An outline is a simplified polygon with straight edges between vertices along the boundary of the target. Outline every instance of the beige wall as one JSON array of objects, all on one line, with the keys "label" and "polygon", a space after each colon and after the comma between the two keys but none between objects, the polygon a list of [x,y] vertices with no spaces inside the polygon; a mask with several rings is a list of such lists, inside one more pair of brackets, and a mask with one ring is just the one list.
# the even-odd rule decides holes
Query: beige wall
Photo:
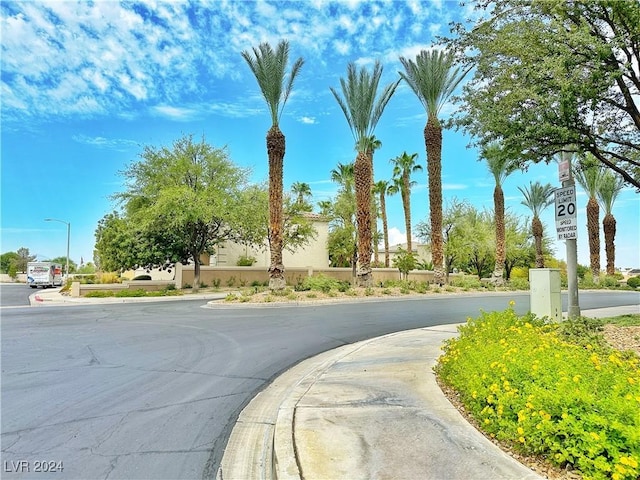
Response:
[{"label": "beige wall", "polygon": [[[200,282],[208,286],[217,284],[221,287],[236,287],[249,286],[254,282],[267,283],[269,279],[267,267],[225,267],[221,266],[215,267],[202,266],[200,273]],[[331,267],[317,268],[287,267],[285,264],[285,277],[288,285],[295,285],[303,281],[305,277],[317,274],[323,274],[344,281],[352,281],[352,268],[335,268]],[[194,274],[193,265],[185,265],[177,264],[176,269],[176,276],[175,283],[177,288],[182,288],[186,285],[193,286]],[[400,280],[400,274],[398,270],[393,268],[374,268],[373,273],[373,282],[378,284],[387,280]],[[409,273],[408,280],[432,282],[433,278],[433,271],[415,270]],[[451,278],[456,276],[451,274]]]},{"label": "beige wall", "polygon": [[[327,248],[329,231],[327,221],[319,220],[313,220],[313,226],[316,231],[316,237],[310,241],[309,245],[299,248],[293,253],[283,249],[283,261],[285,268],[290,267],[303,267],[324,268],[329,266],[329,261]],[[242,256],[250,256],[256,259],[255,267],[269,268],[270,262],[270,253],[267,245],[262,249],[243,245],[231,242],[226,242],[218,248],[218,253],[205,260],[205,265],[235,267],[237,263],[238,258]]]}]

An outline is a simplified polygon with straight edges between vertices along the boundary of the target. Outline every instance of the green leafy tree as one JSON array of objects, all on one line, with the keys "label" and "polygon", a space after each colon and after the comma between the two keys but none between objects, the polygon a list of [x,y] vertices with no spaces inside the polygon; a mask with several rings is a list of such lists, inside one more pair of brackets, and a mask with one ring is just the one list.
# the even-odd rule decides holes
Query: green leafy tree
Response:
[{"label": "green leafy tree", "polygon": [[123,174],[126,180],[126,191],[115,196],[124,206],[127,220],[122,238],[126,242],[136,242],[141,240],[142,247],[152,247],[139,256],[140,248],[129,250],[129,254],[154,267],[165,262],[192,260],[194,264],[194,289],[200,284],[200,257],[204,252],[212,253],[215,246],[226,240],[239,240],[245,230],[246,209],[241,200],[241,193],[247,181],[248,172],[233,165],[224,149],[213,148],[202,139],[198,144],[194,142],[192,136],[184,136],[173,143],[172,148],[163,147],[159,149],[147,146],[141,155],[141,160],[130,165]]},{"label": "green leafy tree", "polygon": [[[270,225],[269,218],[269,196],[268,189],[260,185],[252,185],[244,190],[241,194],[241,203],[245,205],[251,205],[252,209],[243,209],[238,211],[242,218],[237,220],[236,224],[242,229],[239,234],[240,242],[249,245],[268,247],[271,236],[269,232]],[[306,201],[301,202],[298,195],[285,195],[283,209],[283,235],[282,244],[284,250],[294,252],[299,248],[309,244],[311,240],[317,236],[310,213],[313,207]]]},{"label": "green leafy tree", "polygon": [[550,205],[554,202],[553,194],[554,188],[549,184],[543,185],[539,182],[530,182],[529,187],[518,187],[525,198],[521,203],[529,208],[533,214],[532,225],[532,233],[534,238],[536,254],[536,268],[544,268],[545,264],[544,260],[543,243],[544,230],[539,215]]},{"label": "green leafy tree", "polygon": [[603,170],[591,155],[585,160],[581,166],[574,164],[573,175],[575,179],[589,197],[586,207],[588,239],[590,254],[590,266],[594,281],[597,283],[600,275],[600,247],[599,206],[596,197],[599,190],[603,174]]},{"label": "green leafy tree", "polygon": [[353,270],[352,274],[355,280],[356,274],[357,250],[356,208],[353,163],[345,164],[339,163],[337,167],[330,172],[331,180],[339,184],[338,193],[333,201],[326,202],[321,212],[330,219],[328,247],[331,266],[340,267],[346,267],[351,266]]},{"label": "green leafy tree", "polygon": [[[20,258],[17,252],[5,252],[0,257],[0,273],[8,273],[10,268],[12,264],[16,266]],[[17,266],[16,269],[17,271]]]},{"label": "green leafy tree", "polygon": [[289,43],[282,39],[274,50],[269,43],[263,43],[250,51],[243,51],[242,55],[256,79],[270,112],[272,125],[267,134],[266,140],[269,166],[269,242],[270,250],[269,287],[273,290],[279,290],[284,289],[286,285],[282,255],[284,230],[283,211],[283,162],[286,144],[284,134],[280,131],[279,124],[284,107],[290,95],[295,80],[304,62],[302,58],[298,58],[293,64],[289,73],[284,73],[288,65],[289,53]]},{"label": "green leafy tree", "polygon": [[414,153],[410,155],[405,151],[403,154],[391,160],[393,167],[393,178],[399,188],[402,200],[405,220],[405,224],[407,243],[407,251],[412,253],[411,211],[410,198],[411,188],[418,183],[411,180],[411,174],[422,171],[422,167],[416,163],[418,154]]},{"label": "green leafy tree", "polygon": [[21,247],[16,252],[18,257],[15,261],[16,270],[21,273],[25,273],[27,268],[27,263],[36,260],[36,255],[31,255],[29,249],[25,247]]},{"label": "green leafy tree", "polygon": [[372,281],[371,259],[372,251],[371,204],[371,189],[373,182],[372,156],[375,146],[372,142],[375,128],[385,108],[399,84],[400,79],[387,85],[378,93],[378,88],[383,68],[378,60],[370,73],[364,66],[358,71],[354,63],[349,63],[347,69],[347,79],[340,78],[342,96],[335,88],[330,89],[344,114],[355,141],[358,153],[354,165],[354,178],[356,197],[356,215],[358,254],[357,285],[365,287],[371,286]]},{"label": "green leafy tree", "polygon": [[589,152],[604,166],[615,171],[636,188],[640,188],[640,105],[637,100],[640,88],[640,1],[563,1],[479,0],[474,2],[480,17],[474,23],[467,25],[459,24],[454,30],[454,39],[448,42],[466,54],[468,64],[474,68],[474,79],[467,83],[460,98],[456,124],[472,135],[480,146],[499,140],[511,157],[527,162],[549,161],[569,145],[580,153]]},{"label": "green leafy tree", "polygon": [[[465,271],[468,267],[468,260],[471,254],[470,245],[466,238],[475,234],[467,230],[469,223],[465,219],[472,214],[476,214],[476,209],[465,200],[460,200],[454,197],[444,208],[442,225],[443,229],[442,235],[444,248],[443,253],[445,269],[445,281],[449,282],[449,274],[455,268]],[[427,243],[431,242],[431,225],[429,221],[425,220],[416,224],[416,230],[418,238]]]},{"label": "green leafy tree", "polygon": [[[535,265],[535,248],[532,235],[531,230],[528,226],[528,221],[507,211],[505,217],[505,235],[506,243],[505,268],[505,279],[510,280],[513,268],[518,267],[529,267]],[[548,239],[545,237],[542,242],[543,246],[543,251],[548,253]]]},{"label": "green leafy tree", "polygon": [[[66,265],[67,257],[65,256],[58,256],[48,261],[50,261],[54,263],[58,263],[62,265],[63,271],[66,269]],[[76,263],[71,259],[69,259],[69,273],[76,273],[78,268]]]},{"label": "green leafy tree", "polygon": [[427,121],[424,131],[424,136],[427,158],[427,165],[431,230],[432,234],[431,240],[432,258],[434,266],[434,281],[442,285],[445,281],[445,272],[443,268],[442,205],[442,126],[438,117],[443,106],[468,72],[454,67],[454,56],[451,52],[439,50],[426,51],[422,50],[414,61],[400,56],[400,61],[404,68],[404,72],[399,72],[402,78],[406,81],[420,101],[427,112]]},{"label": "green leafy tree", "polygon": [[410,271],[417,268],[417,262],[415,257],[413,253],[399,247],[397,252],[393,259],[392,263],[394,268],[398,268],[401,275],[401,279],[406,280]]},{"label": "green leafy tree", "polygon": [[505,213],[504,195],[502,186],[507,176],[517,169],[517,163],[506,155],[501,147],[497,142],[483,147],[481,151],[482,158],[486,161],[488,169],[494,178],[495,184],[493,195],[494,205],[495,245],[495,264],[492,276],[493,281],[497,284],[503,284],[503,274],[505,266],[506,252]]},{"label": "green leafy tree", "polygon": [[603,221],[603,228],[605,240],[605,250],[607,262],[606,265],[606,271],[607,275],[615,275],[615,246],[616,220],[612,213],[614,203],[619,193],[622,189],[624,185],[624,180],[620,177],[609,170],[603,176],[600,182],[597,194],[605,214]]}]

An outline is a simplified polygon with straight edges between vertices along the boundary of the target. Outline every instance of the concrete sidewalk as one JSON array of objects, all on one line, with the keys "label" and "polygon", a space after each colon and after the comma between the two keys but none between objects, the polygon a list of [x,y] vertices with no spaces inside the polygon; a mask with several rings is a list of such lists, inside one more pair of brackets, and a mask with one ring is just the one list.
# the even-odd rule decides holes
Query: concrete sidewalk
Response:
[{"label": "concrete sidewalk", "polygon": [[[276,478],[280,480],[383,479],[496,479],[536,479],[543,478],[505,453],[468,423],[444,395],[437,384],[432,369],[441,353],[442,342],[457,335],[457,325],[445,325],[396,333],[338,348],[302,362],[286,372],[253,399],[241,413],[230,437],[218,474],[218,480],[240,480],[258,478]],[[584,311],[583,316],[598,317],[640,312],[640,305]]]},{"label": "concrete sidewalk", "polygon": [[211,301],[224,299],[229,292],[202,293],[171,296],[147,297],[89,297],[73,297],[66,295],[62,295],[59,288],[52,289],[39,289],[35,291],[29,296],[30,306],[76,305],[105,304],[134,303],[191,300],[198,300]]}]

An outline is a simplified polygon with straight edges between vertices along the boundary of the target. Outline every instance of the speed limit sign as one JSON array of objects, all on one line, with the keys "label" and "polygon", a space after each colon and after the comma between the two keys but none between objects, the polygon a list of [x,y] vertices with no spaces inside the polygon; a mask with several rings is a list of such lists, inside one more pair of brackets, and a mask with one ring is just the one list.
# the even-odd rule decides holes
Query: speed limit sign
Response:
[{"label": "speed limit sign", "polygon": [[555,189],[555,217],[558,240],[577,239],[577,221],[576,192],[574,186]]}]

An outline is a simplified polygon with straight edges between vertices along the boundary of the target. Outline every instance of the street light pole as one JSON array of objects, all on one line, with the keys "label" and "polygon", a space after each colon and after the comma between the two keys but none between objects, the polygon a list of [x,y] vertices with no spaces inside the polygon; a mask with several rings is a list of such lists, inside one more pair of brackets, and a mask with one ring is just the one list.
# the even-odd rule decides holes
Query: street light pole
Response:
[{"label": "street light pole", "polygon": [[49,221],[47,222],[53,221],[62,223],[67,225],[67,242],[66,263],[66,276],[65,280],[68,280],[69,272],[69,257],[70,235],[70,222],[68,222],[61,220],[49,218],[46,218],[45,221]]}]

